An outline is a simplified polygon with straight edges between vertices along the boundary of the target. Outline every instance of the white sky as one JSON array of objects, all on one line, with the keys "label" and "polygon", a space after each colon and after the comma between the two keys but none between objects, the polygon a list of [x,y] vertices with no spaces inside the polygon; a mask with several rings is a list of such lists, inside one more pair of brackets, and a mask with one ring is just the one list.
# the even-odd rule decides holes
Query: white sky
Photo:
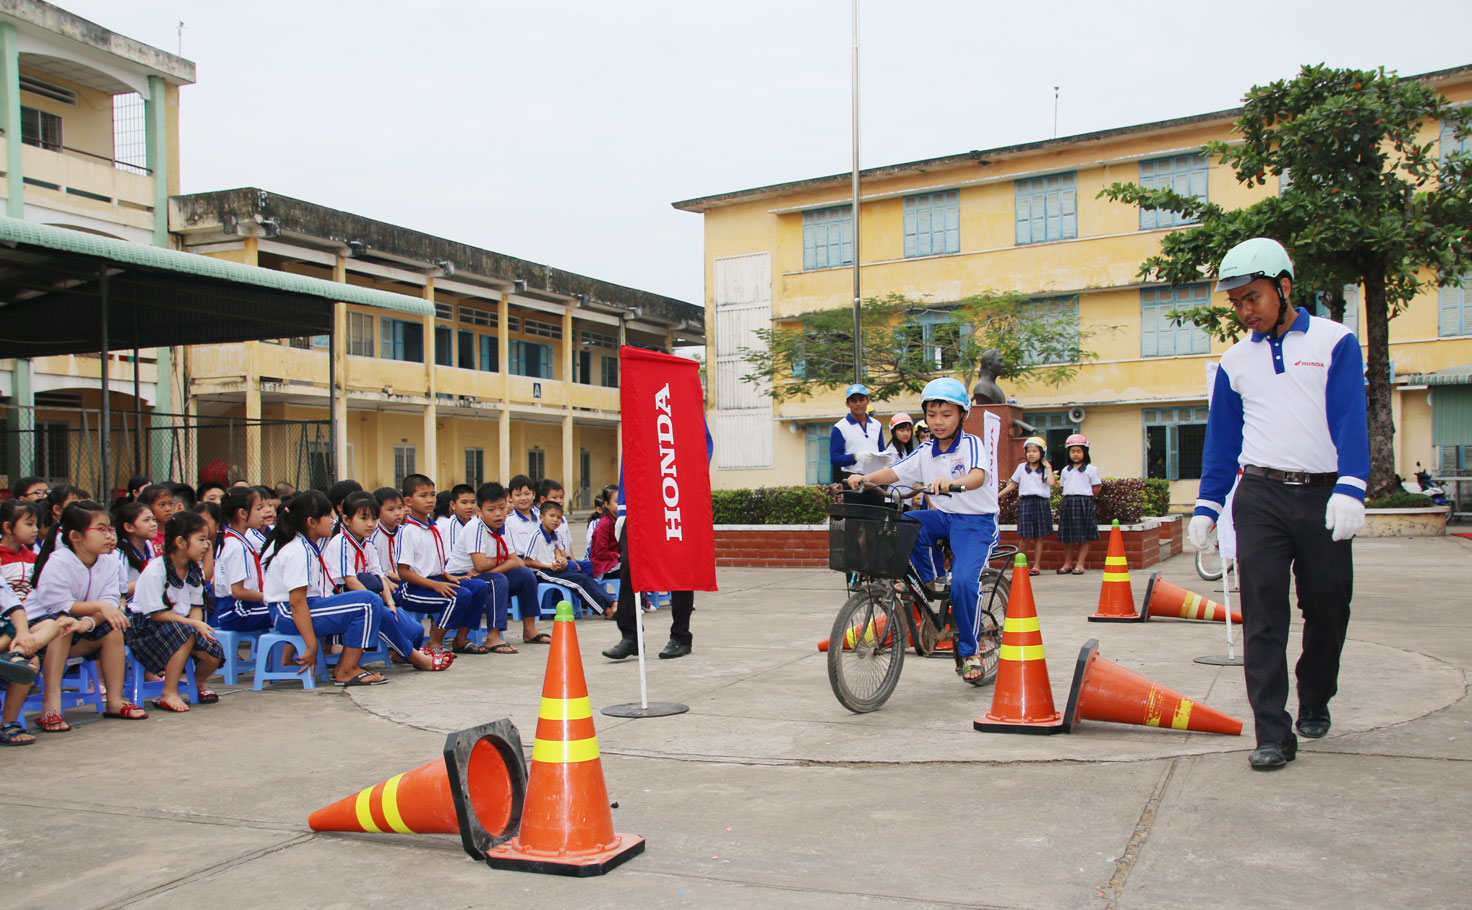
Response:
[{"label": "white sky", "polygon": [[[177,22],[184,20],[183,55],[197,64],[198,83],[182,92],[182,180],[185,193],[253,186],[699,304],[703,299],[702,218],[669,208],[675,200],[847,171],[850,159],[850,0],[756,0],[719,4],[697,0],[418,1],[56,0],[62,7],[129,37],[175,52]],[[1250,86],[1292,75],[1302,63],[1391,68],[1407,75],[1472,63],[1472,2],[1425,0],[1402,7],[1363,0],[1200,3],[1130,0],[1020,4],[956,0],[862,0],[862,166],[867,167],[1047,138],[1053,134],[1053,85],[1061,85],[1060,136],[1233,107]]]}]

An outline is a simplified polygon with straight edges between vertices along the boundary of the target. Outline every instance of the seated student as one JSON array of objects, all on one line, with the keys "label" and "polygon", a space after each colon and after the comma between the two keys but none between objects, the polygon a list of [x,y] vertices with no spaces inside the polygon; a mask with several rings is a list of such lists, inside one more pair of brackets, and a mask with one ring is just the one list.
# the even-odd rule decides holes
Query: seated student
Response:
[{"label": "seated student", "polygon": [[561,546],[556,532],[563,518],[561,504],[548,499],[541,508],[541,525],[522,555],[526,565],[547,582],[571,587],[591,608],[608,617],[613,616],[614,601],[600,582],[573,568]]},{"label": "seated student", "polygon": [[398,489],[391,487],[383,487],[372,492],[379,507],[377,526],[369,538],[377,555],[383,576],[389,584],[391,591],[397,591],[401,581],[397,572],[398,558],[405,507],[402,495]]},{"label": "seated student", "polygon": [[445,542],[431,519],[435,501],[434,481],[422,474],[409,474],[403,481],[401,492],[409,513],[401,531],[401,542],[397,556],[400,585],[394,597],[400,608],[431,615],[430,650],[443,651],[446,632],[452,627],[458,630],[451,647],[453,653],[485,654],[489,650],[468,640],[469,628],[478,627],[490,594],[489,584],[482,579],[447,574],[445,564],[449,554]]},{"label": "seated student", "polygon": [[180,482],[170,482],[168,487],[178,510],[192,510],[198,501],[198,497],[194,487],[186,483]]},{"label": "seated student", "polygon": [[268,499],[274,500],[273,507],[279,506],[280,501],[290,496],[295,495],[297,491],[295,487],[292,483],[285,481],[280,481],[272,488],[261,488],[268,491],[269,494]]},{"label": "seated student", "polygon": [[211,543],[210,547],[201,563],[202,577],[205,582],[204,596],[206,609],[205,616],[212,617],[214,612],[214,598],[212,588],[212,583],[215,567],[214,563],[218,550],[223,512],[217,503],[208,501],[200,501],[187,511],[201,516],[205,520]]},{"label": "seated student", "polygon": [[14,499],[0,502],[0,575],[22,602],[31,590],[30,580],[36,556],[35,545],[40,535],[40,510],[35,503],[27,500]]},{"label": "seated student", "polygon": [[148,711],[122,699],[125,659],[123,635],[130,621],[119,608],[117,562],[109,557],[114,545],[114,532],[109,515],[101,504],[85,500],[64,507],[55,533],[48,537],[34,566],[31,592],[25,601],[26,617],[36,647],[47,646],[43,664],[44,683],[42,713],[37,725],[45,732],[65,732],[71,729],[60,712],[60,686],[68,657],[99,655],[98,663],[106,693],[104,717],[132,720],[146,719]]},{"label": "seated student", "polygon": [[157,531],[153,542],[155,553],[162,547],[162,530],[169,517],[182,508],[176,502],[168,484],[151,484],[140,491],[137,501],[151,510],[155,518]]},{"label": "seated student", "polygon": [[63,509],[74,502],[91,501],[90,493],[70,484],[59,484],[51,489],[37,504],[41,517],[41,535],[36,542],[35,549],[38,556],[48,539],[55,534]]},{"label": "seated student", "polygon": [[621,555],[615,530],[616,524],[616,487],[612,495],[607,492],[601,497],[601,507],[602,517],[595,530],[591,558],[593,569],[593,577],[600,580],[618,576],[621,565]]},{"label": "seated student", "polygon": [[591,561],[592,557],[593,541],[597,527],[604,514],[603,506],[606,500],[605,496],[601,491],[593,500],[593,510],[589,517],[585,530],[585,544],[583,558]]},{"label": "seated student", "polygon": [[159,558],[152,559],[140,575],[128,607],[130,623],[123,637],[134,657],[147,671],[163,678],[162,693],[152,704],[159,709],[180,713],[190,711],[188,703],[179,693],[178,685],[190,656],[195,660],[194,679],[201,705],[218,702],[220,696],[205,686],[208,679],[224,662],[224,653],[210,626],[204,620],[204,581],[201,574],[201,561],[214,545],[204,518],[196,513],[184,510],[171,517],[165,527],[165,549]]},{"label": "seated student", "polygon": [[505,533],[512,550],[519,555],[524,552],[532,537],[536,533],[540,523],[539,512],[535,505],[536,493],[534,482],[527,475],[516,475],[507,483],[508,501],[510,506],[505,525]]},{"label": "seated student", "polygon": [[221,630],[246,633],[267,631],[274,624],[263,597],[264,575],[260,553],[252,535],[264,529],[267,506],[258,489],[251,487],[232,487],[228,492],[221,511],[223,530],[212,584],[216,600],[214,625]]},{"label": "seated student", "polygon": [[564,511],[563,519],[557,530],[559,546],[568,559],[570,567],[576,572],[586,575],[592,575],[592,565],[589,559],[578,560],[572,558],[572,549],[570,524],[566,519],[565,489],[557,480],[545,479],[539,484],[537,505],[539,509],[546,502],[556,502]]},{"label": "seated student", "polygon": [[27,732],[18,720],[31,686],[37,674],[38,662],[35,657],[35,639],[26,621],[24,605],[5,580],[0,577],[0,679],[7,683],[3,721],[0,725],[0,745],[7,746],[29,745],[37,738]]},{"label": "seated student", "polygon": [[152,511],[140,502],[128,502],[113,509],[113,523],[117,531],[118,543],[112,555],[119,565],[120,596],[123,604],[132,596],[135,584],[144,567],[158,554],[153,541],[159,536],[159,525]]},{"label": "seated student", "polygon": [[265,599],[271,611],[276,632],[301,636],[305,643],[305,651],[293,659],[303,674],[314,673],[322,636],[341,636],[345,647],[333,671],[337,686],[351,687],[388,683],[383,676],[358,666],[363,653],[377,639],[383,604],[379,596],[363,590],[333,595],[330,582],[319,548],[330,532],[335,517],[329,501],[320,491],[308,490],[282,504],[280,517],[271,537],[263,563],[265,571]]},{"label": "seated student", "polygon": [[341,590],[367,590],[379,595],[384,601],[385,612],[380,618],[380,637],[387,643],[397,659],[421,670],[446,670],[453,661],[453,655],[441,653],[431,654],[421,649],[425,639],[424,628],[420,622],[394,606],[391,593],[385,584],[377,553],[369,540],[378,522],[378,503],[373,494],[360,491],[348,495],[340,508],[339,531],[323,548],[323,560],[335,588]]},{"label": "seated student", "polygon": [[226,489],[225,484],[211,480],[202,482],[197,488],[197,504],[208,502],[218,505],[222,502]]},{"label": "seated student", "polygon": [[362,484],[353,479],[344,479],[336,482],[325,492],[338,518],[338,524],[334,526],[333,532],[334,536],[340,533],[344,502],[351,495],[363,490]]},{"label": "seated student", "polygon": [[452,552],[459,533],[477,514],[476,493],[474,488],[466,484],[456,484],[449,492],[446,513],[441,517],[437,517],[436,524],[446,544],[447,549]]},{"label": "seated student", "polygon": [[[516,649],[505,643],[501,635],[506,628],[510,597],[515,596],[523,614],[523,643],[550,644],[550,635],[536,630],[537,608],[537,578],[510,549],[503,536],[508,503],[505,489],[497,482],[482,484],[476,494],[480,512],[462,531],[452,551],[448,569],[453,572],[473,572],[491,584],[495,619],[487,640],[495,653],[515,653]],[[497,642],[506,646],[497,651]]]},{"label": "seated student", "polygon": [[256,545],[257,549],[263,552],[270,535],[276,523],[276,516],[282,497],[270,488],[258,485],[251,488],[258,492],[266,504],[266,512],[264,524],[261,529],[248,532],[249,539]]}]

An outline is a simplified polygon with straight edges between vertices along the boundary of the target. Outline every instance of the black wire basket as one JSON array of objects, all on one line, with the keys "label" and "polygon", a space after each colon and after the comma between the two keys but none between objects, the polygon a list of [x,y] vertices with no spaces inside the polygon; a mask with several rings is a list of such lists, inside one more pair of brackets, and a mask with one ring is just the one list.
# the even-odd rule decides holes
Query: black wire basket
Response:
[{"label": "black wire basket", "polygon": [[857,573],[878,578],[899,579],[905,576],[913,548],[921,527],[918,521],[906,519],[896,509],[880,506],[843,503],[829,506],[829,569]]}]

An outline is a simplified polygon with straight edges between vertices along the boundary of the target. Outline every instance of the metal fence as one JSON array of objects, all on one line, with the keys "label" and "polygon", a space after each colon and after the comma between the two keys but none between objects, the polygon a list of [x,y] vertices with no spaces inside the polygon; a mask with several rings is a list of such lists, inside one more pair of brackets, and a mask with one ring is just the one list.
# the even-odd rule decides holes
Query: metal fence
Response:
[{"label": "metal fence", "polygon": [[[335,479],[329,421],[250,420],[237,417],[202,417],[179,414],[112,412],[109,418],[106,475],[113,492],[126,485],[130,476],[143,475],[155,480],[179,480],[194,484],[210,478],[228,484],[238,479],[269,484],[285,481],[301,488],[326,489]],[[16,479],[29,474],[44,477],[51,483],[71,482],[98,495],[103,483],[102,441],[103,431],[101,410],[70,407],[0,405],[0,487],[8,489]],[[259,437],[260,465],[254,472],[247,463],[253,437]]]}]

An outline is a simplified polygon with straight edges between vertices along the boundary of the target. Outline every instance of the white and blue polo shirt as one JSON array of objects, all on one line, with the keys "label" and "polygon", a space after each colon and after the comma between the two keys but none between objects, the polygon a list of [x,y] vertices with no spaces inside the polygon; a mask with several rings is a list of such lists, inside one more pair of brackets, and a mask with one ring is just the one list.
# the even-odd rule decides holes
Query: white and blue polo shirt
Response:
[{"label": "white and blue polo shirt", "polygon": [[[951,483],[956,483],[974,468],[986,470],[989,463],[982,440],[974,435],[960,431],[953,439],[948,449],[941,449],[935,439],[927,441],[911,454],[891,467],[901,484],[922,483],[928,485],[936,480],[944,479]],[[998,512],[997,490],[992,478],[987,476],[979,488],[946,496],[933,496],[928,499],[930,509],[957,514],[994,514]]]},{"label": "white and blue polo shirt", "polygon": [[881,423],[871,415],[862,423],[856,421],[850,413],[834,424],[830,434],[830,460],[833,465],[848,473],[863,472],[856,462],[855,454],[862,452],[882,453],[886,448]]},{"label": "white and blue polo shirt", "polygon": [[1314,317],[1301,307],[1291,327],[1281,336],[1255,332],[1222,355],[1214,386],[1204,446],[1201,483],[1194,513],[1217,519],[1242,464],[1286,471],[1339,474],[1333,491],[1364,500],[1369,474],[1369,454],[1364,366],[1358,340],[1346,327],[1332,320]]}]

